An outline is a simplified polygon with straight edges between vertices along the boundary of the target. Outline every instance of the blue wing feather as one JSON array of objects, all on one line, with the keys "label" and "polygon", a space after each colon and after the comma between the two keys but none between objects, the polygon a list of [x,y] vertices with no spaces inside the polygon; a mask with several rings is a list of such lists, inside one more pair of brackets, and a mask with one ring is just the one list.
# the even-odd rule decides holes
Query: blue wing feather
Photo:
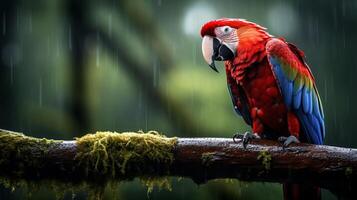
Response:
[{"label": "blue wing feather", "polygon": [[285,83],[285,87],[284,91],[288,94],[285,95],[285,101],[288,106],[290,106],[292,104],[292,100],[293,94],[292,96],[293,90],[293,83],[290,81],[286,81]]},{"label": "blue wing feather", "polygon": [[292,102],[293,84],[293,82],[292,82],[286,78],[280,66],[279,60],[272,57],[270,57],[270,63],[271,61],[273,68],[274,73],[275,71],[275,75],[279,81],[279,85],[281,89],[282,91],[283,89],[283,97],[286,104],[290,106]]},{"label": "blue wing feather", "polygon": [[310,97],[309,93],[310,93],[307,88],[306,85],[303,90],[303,102],[302,100],[303,104],[303,109],[305,113],[308,113],[310,101],[309,95]]},{"label": "blue wing feather", "polygon": [[[316,87],[307,77],[302,77],[305,75],[299,73],[295,76],[290,76],[294,78],[294,80],[289,80],[289,75],[284,72],[283,67],[283,63],[286,70],[287,64],[280,61],[283,60],[293,59],[291,57],[287,58],[282,57],[284,54],[276,55],[279,53],[267,51],[269,63],[271,64],[272,70],[276,78],[281,91],[282,95],[287,106],[289,110],[294,110],[300,122],[302,130],[308,142],[315,144],[322,144],[325,136],[325,129],[323,112],[321,104]],[[309,73],[311,73],[307,66],[295,51],[288,49],[286,49],[295,55],[296,62],[291,63],[295,63],[299,62],[309,70]],[[280,47],[278,48],[290,48],[286,43],[282,44],[283,41],[275,41],[278,39],[274,39],[274,43]],[[292,68],[297,66],[290,66],[288,65],[292,71]],[[274,44],[268,44],[271,45],[276,45]]]},{"label": "blue wing feather", "polygon": [[298,109],[300,107],[301,101],[302,90],[300,89],[298,93],[295,95],[294,94],[293,101],[294,102],[293,107],[294,109]]}]

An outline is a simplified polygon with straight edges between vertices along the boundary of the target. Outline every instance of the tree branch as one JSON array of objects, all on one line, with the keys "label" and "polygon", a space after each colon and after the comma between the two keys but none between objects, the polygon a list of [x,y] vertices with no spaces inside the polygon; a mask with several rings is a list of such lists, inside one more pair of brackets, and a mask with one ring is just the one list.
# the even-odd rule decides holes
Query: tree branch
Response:
[{"label": "tree branch", "polygon": [[0,172],[2,176],[31,179],[59,179],[72,182],[81,181],[104,181],[116,179],[120,180],[146,176],[170,176],[189,177],[197,183],[204,183],[209,180],[220,178],[235,178],[245,181],[275,182],[282,183],[286,182],[316,185],[340,193],[352,195],[352,191],[357,185],[357,149],[353,149],[329,146],[305,144],[294,144],[284,150],[278,142],[264,139],[253,141],[245,150],[240,143],[235,143],[229,138],[168,138],[155,132],[143,133],[125,133],[99,132],[81,137],[74,141],[58,141],[28,137],[18,133],[0,130]]}]

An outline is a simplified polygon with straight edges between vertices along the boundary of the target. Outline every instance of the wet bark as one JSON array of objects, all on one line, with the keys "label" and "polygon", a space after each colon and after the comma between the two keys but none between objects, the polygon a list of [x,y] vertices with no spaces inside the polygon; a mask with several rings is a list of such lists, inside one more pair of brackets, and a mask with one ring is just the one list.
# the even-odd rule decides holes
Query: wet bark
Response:
[{"label": "wet bark", "polygon": [[[301,144],[294,144],[284,150],[278,142],[264,139],[253,141],[245,150],[240,143],[235,143],[229,138],[178,138],[173,151],[174,161],[169,165],[161,163],[146,163],[153,167],[137,166],[132,166],[126,170],[125,175],[112,177],[101,172],[92,171],[88,172],[85,167],[81,166],[76,158],[77,152],[77,145],[75,141],[61,141],[37,143],[31,147],[24,157],[18,156],[7,156],[12,160],[8,162],[0,162],[0,171],[2,175],[33,180],[52,179],[75,182],[80,181],[105,181],[109,179],[130,179],[142,176],[174,176],[190,178],[198,184],[204,183],[211,179],[224,178],[232,178],[244,181],[272,182],[283,183],[299,183],[319,186],[348,197],[357,185],[357,149],[321,145]],[[41,145],[45,146],[45,153]]]},{"label": "wet bark", "polygon": [[[346,197],[352,194],[352,190],[357,187],[356,171],[357,169],[357,149],[346,148],[322,145],[302,144],[293,144],[284,150],[277,141],[265,140],[258,140],[253,142],[245,149],[239,144],[234,143],[232,139],[218,138],[179,138],[175,153],[175,160],[172,166],[171,174],[179,176],[189,177],[198,183],[203,183],[209,180],[219,178],[235,178],[245,181],[271,182],[284,183],[299,183],[318,186],[328,189],[337,194]],[[264,158],[269,161],[264,163]]]}]

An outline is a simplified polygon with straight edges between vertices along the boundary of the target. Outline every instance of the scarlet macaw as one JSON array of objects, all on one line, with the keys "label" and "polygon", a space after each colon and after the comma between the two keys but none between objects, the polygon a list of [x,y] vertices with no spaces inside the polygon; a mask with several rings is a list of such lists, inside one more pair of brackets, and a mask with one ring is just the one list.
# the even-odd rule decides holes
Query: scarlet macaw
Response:
[{"label": "scarlet macaw", "polygon": [[[203,57],[212,69],[216,71],[215,61],[225,61],[225,67],[229,92],[236,112],[243,117],[246,123],[252,126],[253,133],[247,132],[243,135],[235,135],[232,139],[241,138],[245,148],[250,139],[261,138],[277,139],[283,142],[284,148],[293,142],[303,142],[315,144],[322,144],[325,136],[324,116],[321,102],[312,73],[305,61],[304,53],[295,46],[281,38],[276,38],[269,34],[264,27],[242,19],[231,19],[225,18],[211,21],[203,25],[201,29]],[[318,188],[309,189],[293,184],[284,184],[284,196],[288,199],[307,197],[309,198],[318,197],[320,193]]]}]

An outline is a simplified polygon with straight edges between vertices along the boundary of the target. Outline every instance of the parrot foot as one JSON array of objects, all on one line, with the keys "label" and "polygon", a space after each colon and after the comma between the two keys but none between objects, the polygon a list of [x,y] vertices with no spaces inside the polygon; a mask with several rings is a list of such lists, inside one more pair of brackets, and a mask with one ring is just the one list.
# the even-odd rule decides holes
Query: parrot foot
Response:
[{"label": "parrot foot", "polygon": [[287,147],[292,143],[300,143],[300,142],[296,137],[291,135],[292,136],[286,137],[282,136],[278,138],[278,141],[282,143],[283,143],[283,149]]},{"label": "parrot foot", "polygon": [[[233,135],[233,141],[236,143],[242,142],[244,148],[245,150],[247,146],[250,141],[254,139],[260,139],[261,137],[257,134],[255,133],[253,134],[247,131],[243,134],[237,133]],[[241,139],[239,140],[236,139]]]}]

